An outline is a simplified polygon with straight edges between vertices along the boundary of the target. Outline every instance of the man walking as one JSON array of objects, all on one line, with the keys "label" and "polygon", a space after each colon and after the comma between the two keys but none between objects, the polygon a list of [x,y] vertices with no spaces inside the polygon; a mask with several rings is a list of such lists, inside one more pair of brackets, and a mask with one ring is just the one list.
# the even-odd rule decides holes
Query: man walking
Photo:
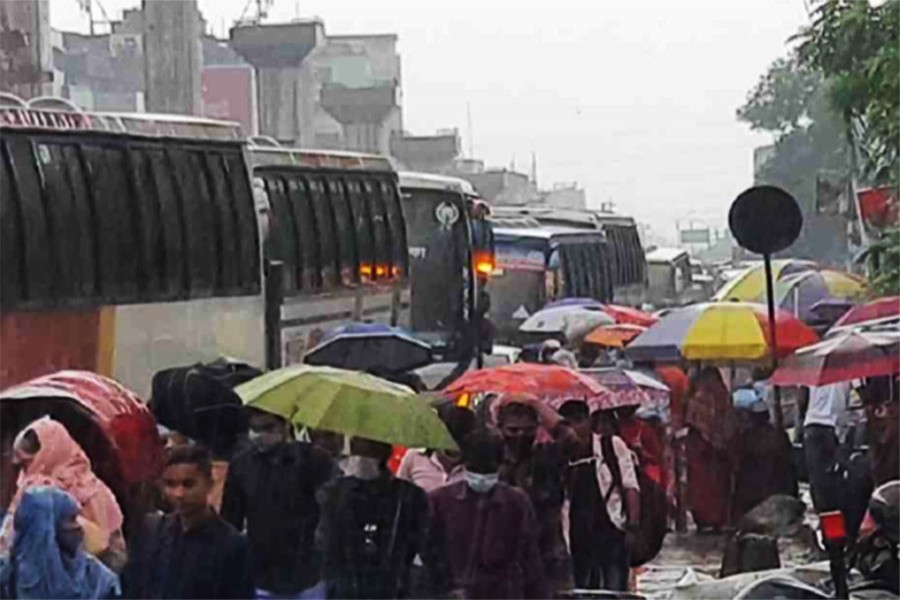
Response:
[{"label": "man walking", "polygon": [[435,490],[429,496],[432,508],[426,557],[435,593],[447,597],[480,598],[547,598],[540,554],[537,545],[537,529],[533,510],[527,496],[520,490],[499,481],[498,471],[503,451],[503,441],[499,434],[489,429],[479,429],[467,436],[464,443],[464,479]]},{"label": "man walking", "polygon": [[208,497],[213,486],[211,459],[209,452],[198,446],[180,446],[167,452],[162,478],[163,493],[173,512],[164,516],[157,514],[146,517],[141,533],[130,549],[129,561],[123,573],[123,590],[125,598],[190,599],[221,598],[238,599],[254,599],[253,567],[246,538],[218,516],[209,504]]},{"label": "man walking", "polygon": [[319,519],[319,509],[315,494],[335,473],[334,463],[324,451],[310,444],[293,440],[290,423],[278,416],[249,408],[251,412],[249,419],[251,446],[231,460],[224,489],[221,512],[223,518],[239,530],[246,530],[257,564],[256,585],[259,597],[283,597],[314,598],[322,596],[321,575],[321,559],[314,548],[314,538]]},{"label": "man walking", "polygon": [[346,462],[346,476],[333,480],[320,492],[321,518],[316,536],[317,543],[322,552],[326,597],[331,598],[399,598],[408,596],[410,588],[410,569],[415,556],[422,552],[428,514],[427,498],[424,491],[412,483],[393,477],[386,466],[392,451],[391,445],[355,437],[350,444],[351,455]]},{"label": "man walking", "polygon": [[840,478],[837,472],[837,457],[839,429],[844,423],[851,390],[851,382],[839,382],[828,385],[810,388],[809,401],[804,421],[804,446],[811,494],[814,506],[818,513],[842,509],[843,495],[840,488]]},{"label": "man walking", "polygon": [[[501,406],[498,411],[497,422],[504,441],[503,457],[499,471],[500,480],[525,492],[530,499],[536,515],[538,530],[538,543],[546,576],[550,595],[572,588],[572,574],[571,563],[563,532],[562,510],[565,497],[564,476],[567,462],[578,446],[578,437],[555,411],[543,403],[523,396]],[[540,444],[535,443],[539,424],[552,434],[554,441]]]}]

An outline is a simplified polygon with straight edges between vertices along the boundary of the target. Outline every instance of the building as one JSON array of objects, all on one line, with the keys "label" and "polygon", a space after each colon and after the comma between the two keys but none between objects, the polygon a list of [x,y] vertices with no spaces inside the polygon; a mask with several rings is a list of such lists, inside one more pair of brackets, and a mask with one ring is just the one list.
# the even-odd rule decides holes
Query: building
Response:
[{"label": "building", "polygon": [[51,47],[51,30],[49,24],[49,0],[12,1],[6,0],[0,2],[0,89],[25,99],[54,94],[53,54]]}]

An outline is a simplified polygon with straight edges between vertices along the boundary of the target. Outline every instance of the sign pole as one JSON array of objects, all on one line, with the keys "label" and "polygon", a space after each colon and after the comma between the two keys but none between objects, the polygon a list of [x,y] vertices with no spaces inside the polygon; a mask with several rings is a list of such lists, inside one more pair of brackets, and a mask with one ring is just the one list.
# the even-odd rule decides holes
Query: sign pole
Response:
[{"label": "sign pole", "polygon": [[[775,318],[775,308],[774,285],[771,261],[771,255],[768,253],[764,253],[764,262],[767,296],[770,343],[771,361],[772,373],[777,367],[778,362],[777,355],[777,330]],[[774,396],[775,401],[774,406],[775,425],[778,430],[783,430],[783,417],[780,390],[780,386],[773,386]]]}]

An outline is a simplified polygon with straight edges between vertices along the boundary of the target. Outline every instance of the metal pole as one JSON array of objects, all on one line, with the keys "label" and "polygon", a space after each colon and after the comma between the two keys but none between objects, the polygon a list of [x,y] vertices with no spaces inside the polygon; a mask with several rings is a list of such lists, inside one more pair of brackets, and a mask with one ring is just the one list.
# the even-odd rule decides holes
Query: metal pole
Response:
[{"label": "metal pole", "polygon": [[265,319],[265,350],[266,368],[270,370],[282,368],[281,321],[281,306],[283,302],[283,278],[284,264],[280,261],[269,261],[266,266],[265,273]]},{"label": "metal pole", "polygon": [[[771,256],[768,253],[764,255],[765,274],[766,282],[770,340],[771,363],[773,372],[777,367],[778,361],[776,352],[777,348],[777,336],[775,316],[775,309],[774,286],[771,262]],[[777,385],[773,387],[775,402],[775,425],[779,430],[783,430],[783,415],[782,411],[780,389]]]}]

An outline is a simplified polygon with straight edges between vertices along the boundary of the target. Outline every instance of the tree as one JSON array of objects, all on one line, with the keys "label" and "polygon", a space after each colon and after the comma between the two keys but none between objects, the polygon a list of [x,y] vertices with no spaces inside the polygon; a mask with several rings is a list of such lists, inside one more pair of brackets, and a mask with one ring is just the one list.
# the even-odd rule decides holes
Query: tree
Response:
[{"label": "tree", "polygon": [[771,154],[756,173],[756,182],[776,185],[785,189],[797,199],[809,226],[805,227],[801,238],[789,251],[795,255],[834,264],[844,264],[846,257],[846,226],[841,218],[815,218],[816,181],[821,172],[833,172],[845,177],[850,165],[843,121],[831,107],[825,94],[826,84],[821,71],[800,63],[796,52],[773,62],[748,95],[746,103],[737,110],[737,119],[748,123],[752,130],[771,132],[776,139]]},{"label": "tree", "polygon": [[871,269],[870,292],[875,296],[890,296],[897,295],[900,290],[900,227],[895,226],[885,231],[881,239],[869,249],[869,261]]},{"label": "tree", "polygon": [[802,67],[820,70],[828,81],[828,98],[832,107],[844,119],[851,141],[861,153],[861,174],[875,183],[897,183],[900,152],[900,28],[900,0],[888,0],[876,6],[865,0],[821,0],[812,13],[812,23],[794,38],[800,41],[797,56]]}]

